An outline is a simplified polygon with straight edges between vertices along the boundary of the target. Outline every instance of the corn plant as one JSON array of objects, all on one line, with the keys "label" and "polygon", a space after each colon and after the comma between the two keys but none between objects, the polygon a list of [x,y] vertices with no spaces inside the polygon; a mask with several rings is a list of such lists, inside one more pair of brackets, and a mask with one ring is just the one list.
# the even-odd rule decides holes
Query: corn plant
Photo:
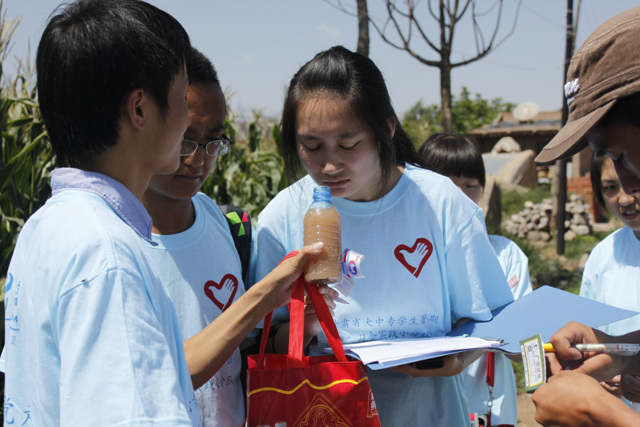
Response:
[{"label": "corn plant", "polygon": [[[0,129],[2,140],[0,155],[0,277],[5,277],[10,258],[19,232],[27,218],[42,205],[50,195],[50,187],[49,183],[50,173],[54,166],[53,156],[39,111],[32,70],[23,65],[18,71],[18,75],[8,83],[3,83],[0,95]],[[17,21],[8,20],[4,14],[0,26],[0,77],[2,77],[2,67]]]},{"label": "corn plant", "polygon": [[245,208],[255,221],[258,214],[275,195],[287,185],[282,158],[278,153],[277,145],[280,140],[280,128],[275,124],[262,125],[259,118],[255,118],[248,126],[246,138],[240,138],[237,124],[233,119],[227,121],[226,126],[227,133],[232,140],[240,140],[231,146],[229,152],[218,159],[216,169],[203,186],[202,191],[210,196],[218,203],[226,203]]},{"label": "corn plant", "polygon": [[49,178],[53,163],[53,156],[47,140],[43,125],[37,114],[37,104],[33,99],[0,97],[0,127],[2,134],[2,150],[0,154],[0,209],[1,231],[0,255],[2,259],[0,266],[0,277],[5,275],[10,257],[18,234],[27,218],[42,205],[50,194]]}]

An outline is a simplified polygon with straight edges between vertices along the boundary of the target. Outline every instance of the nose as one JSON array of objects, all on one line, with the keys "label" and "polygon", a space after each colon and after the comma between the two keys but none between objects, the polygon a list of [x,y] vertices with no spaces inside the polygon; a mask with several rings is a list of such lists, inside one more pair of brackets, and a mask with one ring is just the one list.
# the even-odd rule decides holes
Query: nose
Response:
[{"label": "nose", "polygon": [[332,151],[328,152],[323,161],[322,166],[322,173],[329,175],[334,175],[340,173],[344,168],[342,160],[336,149]]},{"label": "nose", "polygon": [[635,198],[630,194],[626,193],[625,192],[621,190],[619,196],[618,201],[621,207],[622,206],[628,206],[634,203],[635,202]]},{"label": "nose", "polygon": [[205,147],[198,146],[195,152],[188,156],[183,157],[183,162],[187,165],[193,167],[201,167],[204,163],[204,157],[207,155],[205,151]]},{"label": "nose", "polygon": [[614,166],[620,180],[622,190],[627,194],[625,195],[631,195],[640,190],[640,180],[624,163],[620,157],[614,161]]}]

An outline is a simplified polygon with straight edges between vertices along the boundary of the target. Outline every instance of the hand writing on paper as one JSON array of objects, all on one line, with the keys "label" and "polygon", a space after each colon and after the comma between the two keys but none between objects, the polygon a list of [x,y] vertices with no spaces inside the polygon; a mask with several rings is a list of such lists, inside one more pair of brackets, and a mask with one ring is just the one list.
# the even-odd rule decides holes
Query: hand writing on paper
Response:
[{"label": "hand writing on paper", "polygon": [[637,357],[619,356],[610,354],[587,352],[583,353],[573,347],[573,344],[586,343],[598,343],[615,342],[619,340],[623,342],[632,342],[631,339],[626,340],[621,337],[614,337],[579,323],[575,322],[570,322],[552,336],[550,340],[554,347],[556,352],[546,354],[548,368],[552,376],[568,369],[589,375],[600,381],[606,381],[621,373],[628,373],[624,371]]}]

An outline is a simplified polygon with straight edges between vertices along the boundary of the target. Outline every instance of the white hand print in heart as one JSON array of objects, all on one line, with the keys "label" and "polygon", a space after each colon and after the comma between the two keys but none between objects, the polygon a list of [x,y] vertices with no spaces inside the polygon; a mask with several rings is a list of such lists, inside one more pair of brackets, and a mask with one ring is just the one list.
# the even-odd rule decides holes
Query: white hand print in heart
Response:
[{"label": "white hand print in heart", "polygon": [[417,278],[425,264],[431,255],[433,250],[433,246],[431,242],[424,238],[418,238],[411,248],[403,244],[397,246],[394,251],[395,257]]},{"label": "white hand print in heart", "polygon": [[221,311],[226,310],[232,303],[239,286],[237,278],[231,274],[226,274],[219,283],[212,281],[207,281],[204,286],[204,292]]}]

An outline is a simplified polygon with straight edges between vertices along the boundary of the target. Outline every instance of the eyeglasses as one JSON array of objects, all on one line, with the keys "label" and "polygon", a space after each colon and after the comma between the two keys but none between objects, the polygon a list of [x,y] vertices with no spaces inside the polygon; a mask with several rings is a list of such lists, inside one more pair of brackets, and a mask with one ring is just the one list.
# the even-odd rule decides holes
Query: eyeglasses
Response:
[{"label": "eyeglasses", "polygon": [[200,143],[186,138],[182,140],[180,156],[191,156],[199,147],[203,147],[207,155],[212,157],[224,155],[228,152],[229,148],[232,143],[230,139],[223,134],[222,137],[217,139],[212,140],[205,143]]}]

